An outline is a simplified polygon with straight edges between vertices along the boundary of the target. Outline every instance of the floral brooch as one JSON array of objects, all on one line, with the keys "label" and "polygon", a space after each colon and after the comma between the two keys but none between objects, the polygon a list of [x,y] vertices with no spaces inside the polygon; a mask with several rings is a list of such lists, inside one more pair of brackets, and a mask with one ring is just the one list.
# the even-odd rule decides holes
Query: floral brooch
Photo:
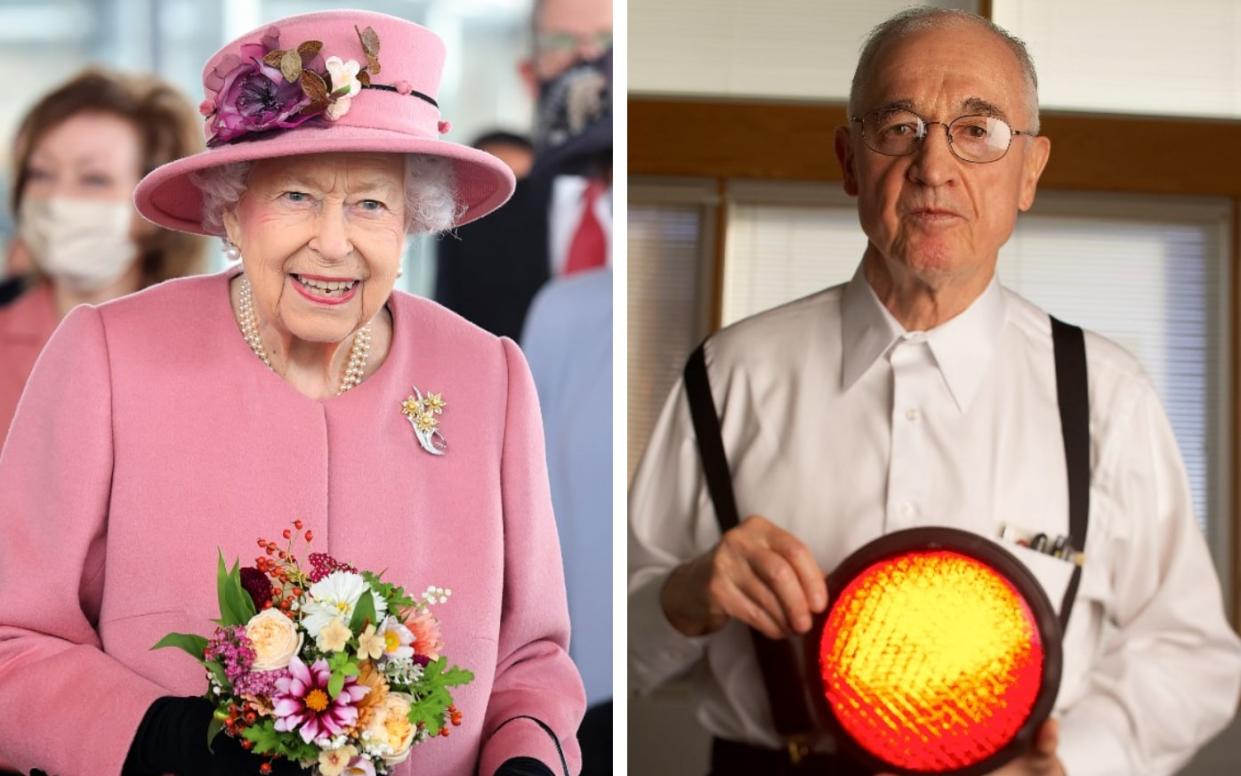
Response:
[{"label": "floral brooch", "polygon": [[448,443],[439,429],[439,418],[447,404],[440,393],[428,393],[424,395],[417,387],[412,386],[413,393],[401,402],[401,413],[409,422],[421,447],[427,452],[436,455],[444,455]]},{"label": "floral brooch", "polygon": [[322,42],[314,40],[306,41],[292,49],[279,48],[279,31],[273,26],[258,43],[242,44],[239,54],[227,54],[205,79],[205,87],[216,96],[200,104],[200,111],[208,120],[209,148],[252,134],[295,127],[321,115],[334,122],[349,111],[352,98],[380,72],[378,57],[380,43],[377,33],[369,26],[357,33],[367,63],[364,68],[357,60],[343,60],[335,55],[321,59]]}]

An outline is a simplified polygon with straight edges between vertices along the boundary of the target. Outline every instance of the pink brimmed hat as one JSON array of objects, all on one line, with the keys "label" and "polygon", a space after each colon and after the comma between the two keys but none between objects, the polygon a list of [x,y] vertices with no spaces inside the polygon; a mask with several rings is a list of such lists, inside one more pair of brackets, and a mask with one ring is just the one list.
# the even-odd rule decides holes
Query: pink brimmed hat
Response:
[{"label": "pink brimmed hat", "polygon": [[206,98],[201,105],[208,148],[202,152],[161,166],[143,178],[135,192],[136,207],[145,218],[170,229],[202,234],[202,196],[189,177],[197,171],[230,163],[286,156],[340,151],[414,153],[446,158],[454,165],[457,200],[464,210],[456,225],[473,221],[501,206],[512,194],[515,183],[511,169],[490,154],[439,138],[449,130],[436,100],[445,54],[444,44],[434,33],[412,22],[379,13],[358,11],[330,11],[293,16],[261,27],[227,44],[206,63],[203,75]]}]

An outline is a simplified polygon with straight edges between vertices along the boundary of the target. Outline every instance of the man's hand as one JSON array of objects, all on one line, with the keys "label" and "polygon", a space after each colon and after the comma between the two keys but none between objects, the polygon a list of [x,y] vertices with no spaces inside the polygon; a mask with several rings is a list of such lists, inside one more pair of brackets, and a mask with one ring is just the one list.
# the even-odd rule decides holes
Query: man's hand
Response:
[{"label": "man's hand", "polygon": [[[1049,718],[1040,726],[1030,749],[1001,768],[991,772],[990,776],[1066,776],[1064,769],[1056,754],[1058,743],[1058,721]],[[894,776],[891,774],[880,774],[877,776]]]},{"label": "man's hand", "polygon": [[723,535],[715,547],[703,555],[680,565],[669,576],[660,595],[663,609],[670,623],[686,636],[698,636],[717,631],[731,619],[737,619],[772,638],[784,638],[795,632],[806,633],[813,624],[812,614],[824,611],[827,604],[827,590],[824,576],[806,545],[791,534],[758,515],[751,515]]}]

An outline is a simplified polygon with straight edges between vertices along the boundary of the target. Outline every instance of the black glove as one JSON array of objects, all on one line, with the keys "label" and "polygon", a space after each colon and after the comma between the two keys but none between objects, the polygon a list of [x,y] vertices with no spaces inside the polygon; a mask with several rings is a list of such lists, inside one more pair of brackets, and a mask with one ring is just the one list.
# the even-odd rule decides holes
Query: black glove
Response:
[{"label": "black glove", "polygon": [[496,772],[494,776],[556,776],[544,763],[536,759],[522,756],[509,759],[503,762]]},{"label": "black glove", "polygon": [[[214,711],[213,703],[202,697],[161,697],[154,702],[145,714],[132,743],[121,776],[155,776],[168,772],[186,776],[260,776],[260,765],[270,760],[245,751],[238,740],[222,733],[213,740],[212,751],[207,748],[207,730]],[[299,776],[308,772],[288,760],[271,760],[273,776]]]}]

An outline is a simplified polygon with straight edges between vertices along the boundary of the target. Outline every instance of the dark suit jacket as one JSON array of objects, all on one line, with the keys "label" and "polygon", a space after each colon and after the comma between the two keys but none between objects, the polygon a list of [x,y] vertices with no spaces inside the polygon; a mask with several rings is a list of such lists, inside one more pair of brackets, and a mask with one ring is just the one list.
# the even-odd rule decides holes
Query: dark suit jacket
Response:
[{"label": "dark suit jacket", "polygon": [[437,244],[436,300],[494,334],[519,339],[527,311],[535,294],[549,278],[550,264],[548,225],[551,190],[551,177],[519,180],[513,198],[495,213],[441,237]]}]

